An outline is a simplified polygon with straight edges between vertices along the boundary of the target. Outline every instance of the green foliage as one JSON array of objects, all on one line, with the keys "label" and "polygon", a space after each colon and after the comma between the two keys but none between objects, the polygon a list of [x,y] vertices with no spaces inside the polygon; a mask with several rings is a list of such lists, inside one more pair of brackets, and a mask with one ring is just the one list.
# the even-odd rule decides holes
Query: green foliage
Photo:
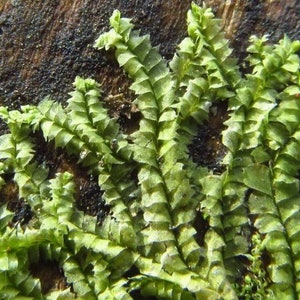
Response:
[{"label": "green foliage", "polygon": [[[7,123],[9,131],[0,137],[0,187],[5,190],[12,180],[18,191],[18,197],[31,207],[34,217],[28,224],[15,223],[6,203],[0,205],[0,299],[136,299],[143,296],[153,296],[159,299],[297,299],[300,294],[300,203],[299,190],[300,148],[300,93],[299,56],[300,42],[292,42],[285,36],[275,47],[269,44],[266,37],[251,37],[247,62],[252,71],[242,76],[234,59],[230,57],[231,49],[210,9],[193,4],[187,16],[188,36],[182,41],[169,65],[151,44],[149,36],[141,36],[129,19],[123,18],[118,10],[110,18],[111,30],[101,35],[94,44],[96,48],[114,51],[117,60],[132,81],[131,88],[137,97],[133,100],[142,115],[138,131],[126,136],[121,130],[116,119],[111,118],[101,100],[101,88],[95,80],[77,77],[66,107],[47,98],[37,106],[25,106],[17,111],[1,107],[0,116]],[[100,222],[78,209],[78,182],[70,170],[53,174],[47,169],[47,162],[39,160],[38,137],[42,133],[46,143],[65,149],[66,154],[77,158],[78,164],[98,181],[103,199],[112,213]],[[227,150],[223,162],[224,170],[223,174],[215,174],[204,166],[198,166],[189,158],[188,146],[205,120],[210,121],[210,107],[221,102],[228,103],[229,116],[223,134],[223,143]],[[31,272],[32,265],[42,261],[50,261],[58,264],[70,286],[62,291],[55,289],[43,293],[40,280]]]}]

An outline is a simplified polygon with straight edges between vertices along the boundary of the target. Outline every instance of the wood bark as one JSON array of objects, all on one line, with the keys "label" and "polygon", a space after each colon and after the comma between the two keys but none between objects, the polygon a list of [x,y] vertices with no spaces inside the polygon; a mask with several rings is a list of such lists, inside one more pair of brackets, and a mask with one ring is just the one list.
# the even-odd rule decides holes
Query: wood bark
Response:
[{"label": "wood bark", "polygon": [[[150,33],[153,45],[159,45],[162,55],[167,59],[171,59],[178,43],[186,34],[186,13],[190,6],[191,0],[99,0],[0,0],[0,104],[4,104],[12,108],[17,108],[27,103],[37,103],[46,96],[50,95],[52,99],[62,101],[68,98],[67,94],[72,88],[72,83],[76,75],[91,77],[102,83],[105,97],[123,92],[126,97],[131,98],[128,90],[129,82],[118,67],[111,55],[93,49],[92,45],[100,33],[108,29],[109,24],[108,20],[114,9],[120,9],[123,16],[130,17],[142,33]],[[248,39],[251,34],[269,34],[271,41],[278,41],[284,34],[288,34],[292,39],[300,39],[300,1],[293,0],[206,0],[207,6],[211,6],[218,17],[222,18],[224,29],[234,48],[234,55],[242,59],[245,55],[245,50],[248,44]],[[197,5],[203,1],[198,0]]]}]

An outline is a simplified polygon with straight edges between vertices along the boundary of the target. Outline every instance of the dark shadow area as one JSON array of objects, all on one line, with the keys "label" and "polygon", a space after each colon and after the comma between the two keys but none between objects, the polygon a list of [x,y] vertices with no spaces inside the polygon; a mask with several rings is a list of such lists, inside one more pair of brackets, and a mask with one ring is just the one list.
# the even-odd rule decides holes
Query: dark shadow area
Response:
[{"label": "dark shadow area", "polygon": [[32,263],[29,267],[30,272],[32,276],[39,279],[41,284],[41,289],[43,294],[46,294],[52,290],[63,290],[69,287],[70,286],[67,282],[66,278],[63,271],[59,266],[58,262],[54,261],[45,261],[41,260],[41,261],[34,263]]},{"label": "dark shadow area", "polygon": [[223,102],[219,102],[211,107],[208,121],[204,121],[198,128],[197,134],[193,139],[191,144],[188,146],[189,154],[193,161],[199,166],[206,167],[214,173],[217,174],[221,174],[225,169],[222,164],[222,160],[226,153],[226,149],[222,143],[222,132],[225,128],[223,123],[227,117],[227,103]]}]

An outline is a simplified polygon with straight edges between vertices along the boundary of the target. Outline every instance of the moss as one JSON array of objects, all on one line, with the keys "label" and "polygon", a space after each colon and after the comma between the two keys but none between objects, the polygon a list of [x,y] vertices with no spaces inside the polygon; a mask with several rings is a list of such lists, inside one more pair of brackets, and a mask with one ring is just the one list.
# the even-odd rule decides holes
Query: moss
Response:
[{"label": "moss", "polygon": [[[47,98],[36,106],[24,106],[19,110],[10,110],[1,106],[0,114],[10,130],[0,137],[0,169],[2,192],[6,193],[11,188],[35,217],[27,218],[23,226],[9,226],[15,219],[6,202],[0,206],[0,230],[2,242],[0,246],[0,296],[10,299],[20,296],[42,299],[80,298],[85,299],[192,299],[277,299],[281,297],[296,299],[299,293],[297,278],[299,271],[299,187],[300,151],[299,56],[300,42],[292,42],[286,36],[276,45],[269,44],[266,38],[251,37],[247,61],[252,72],[241,76],[236,61],[231,58],[231,49],[210,9],[192,4],[188,17],[188,37],[183,40],[169,65],[150,43],[150,38],[133,29],[133,24],[116,10],[110,19],[111,30],[101,35],[94,44],[96,48],[113,49],[117,60],[132,81],[131,88],[136,97],[124,113],[128,117],[138,113],[139,128],[124,129],[114,114],[103,105],[101,86],[93,79],[75,78],[74,88],[65,106]],[[47,287],[36,267],[41,262],[45,262],[47,272],[48,262],[55,262],[57,267],[54,277],[64,281],[63,290],[55,289],[53,282]],[[197,147],[204,155],[195,159],[192,149]],[[55,174],[52,160],[59,162],[60,170]],[[222,127],[222,132],[205,132],[208,123],[210,130]],[[48,148],[42,155],[40,149]],[[45,142],[39,142],[42,135]]]}]

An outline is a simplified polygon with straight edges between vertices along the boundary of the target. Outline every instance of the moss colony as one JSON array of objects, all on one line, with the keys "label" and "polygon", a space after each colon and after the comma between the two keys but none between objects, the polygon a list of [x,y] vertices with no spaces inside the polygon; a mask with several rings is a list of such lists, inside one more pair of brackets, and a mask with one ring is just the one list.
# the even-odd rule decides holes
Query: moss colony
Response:
[{"label": "moss colony", "polygon": [[[151,44],[149,36],[140,36],[128,19],[122,18],[119,11],[115,11],[110,20],[111,30],[101,35],[94,44],[96,48],[114,49],[117,60],[132,81],[131,88],[135,94],[134,104],[141,115],[139,129],[130,134],[120,130],[117,120],[110,117],[101,100],[101,87],[92,79],[77,78],[66,107],[50,99],[45,99],[37,106],[25,106],[19,111],[1,107],[0,114],[10,130],[0,138],[0,169],[2,193],[14,191],[19,207],[15,213],[9,209],[9,202],[0,204],[0,299],[173,299],[297,299],[300,295],[300,209],[299,184],[300,154],[300,132],[299,41],[291,42],[286,36],[276,45],[269,45],[266,38],[251,37],[246,64],[251,72],[241,76],[226,39],[210,9],[193,4],[187,16],[188,36],[180,43],[172,61],[168,64]],[[190,156],[189,149],[199,130],[214,122],[214,109],[221,106],[228,109],[216,169],[197,165]],[[85,176],[73,168],[61,168],[55,175],[48,156],[57,148],[56,153],[67,153],[70,160],[78,162],[78,167],[87,170]],[[85,197],[92,198],[97,213],[82,212]],[[49,272],[55,272],[58,283],[47,286],[43,278]]]}]

